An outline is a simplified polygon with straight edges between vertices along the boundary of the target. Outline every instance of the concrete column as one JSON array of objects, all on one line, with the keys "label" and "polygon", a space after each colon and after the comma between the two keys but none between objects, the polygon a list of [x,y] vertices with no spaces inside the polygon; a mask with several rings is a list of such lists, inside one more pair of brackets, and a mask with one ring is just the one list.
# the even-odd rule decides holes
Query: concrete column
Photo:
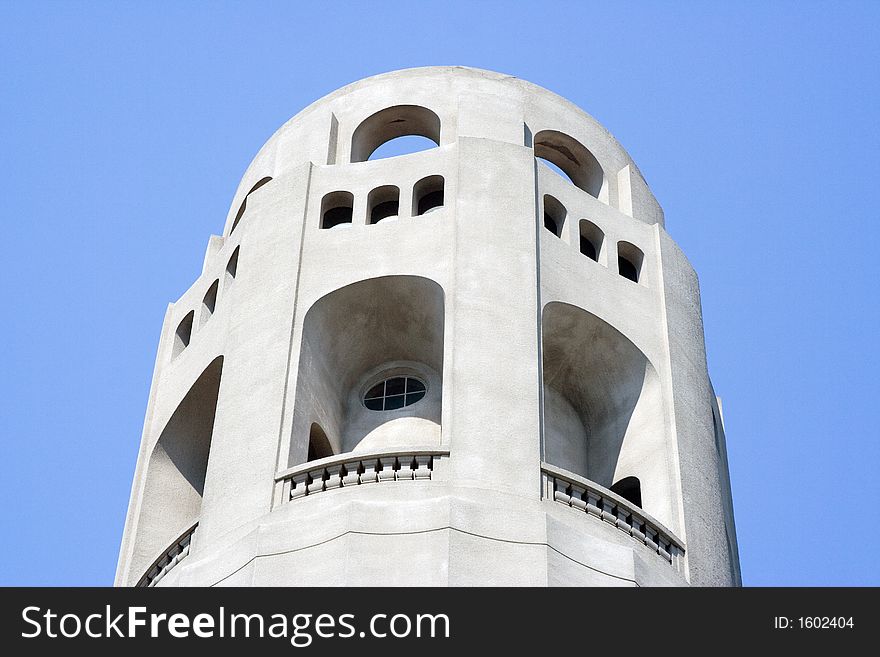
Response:
[{"label": "concrete column", "polygon": [[459,484],[494,488],[537,497],[540,493],[540,456],[538,320],[534,159],[531,150],[522,146],[483,139],[459,138],[459,162],[453,287],[449,299],[454,327],[453,363],[449,369],[453,395],[451,439],[453,478]]},{"label": "concrete column", "polygon": [[271,506],[289,355],[300,247],[311,165],[303,165],[273,180],[273,193],[254,197],[253,207],[249,204],[247,222],[237,229],[243,231],[237,276],[228,300],[234,310],[229,320],[227,344],[203,501],[199,541],[203,545],[256,517],[268,512]]}]

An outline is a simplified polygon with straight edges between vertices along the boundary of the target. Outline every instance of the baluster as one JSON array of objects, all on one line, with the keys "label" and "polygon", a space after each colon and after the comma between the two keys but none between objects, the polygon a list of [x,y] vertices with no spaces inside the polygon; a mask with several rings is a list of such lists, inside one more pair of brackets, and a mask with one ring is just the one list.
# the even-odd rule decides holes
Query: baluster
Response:
[{"label": "baluster", "polygon": [[399,468],[397,471],[397,480],[413,480],[414,476],[414,470],[413,468],[414,458],[400,457],[398,460],[399,464]]},{"label": "baluster", "polygon": [[376,483],[378,480],[379,461],[376,459],[372,459],[368,461],[362,461],[363,469],[364,470],[360,477],[360,484]]},{"label": "baluster", "polygon": [[307,494],[311,495],[323,491],[324,468],[309,472],[309,481],[307,489]]},{"label": "baluster", "polygon": [[658,544],[659,548],[658,553],[668,561],[672,561],[670,550],[670,544],[669,540],[664,537],[660,537]]},{"label": "baluster", "polygon": [[414,473],[414,478],[417,480],[426,480],[431,479],[432,467],[431,455],[420,455],[415,457],[414,458],[416,466]]},{"label": "baluster", "polygon": [[584,488],[573,483],[572,482],[570,494],[570,502],[571,506],[578,509],[578,510],[586,512],[587,503],[584,499],[584,495],[586,491]]},{"label": "baluster", "polygon": [[602,519],[608,522],[616,525],[616,518],[614,511],[615,506],[612,501],[603,497],[601,500],[601,505],[602,511],[601,515]]},{"label": "baluster", "polygon": [[561,502],[567,505],[571,504],[571,498],[568,492],[569,487],[566,481],[555,477],[555,483],[554,500]]},{"label": "baluster", "polygon": [[325,491],[342,487],[342,471],[343,465],[339,464],[337,465],[331,465],[326,468],[327,476],[325,483]]},{"label": "baluster", "polygon": [[630,532],[632,536],[644,544],[645,536],[643,529],[644,527],[644,521],[633,514],[631,517],[631,525]]},{"label": "baluster", "polygon": [[659,547],[657,543],[658,532],[654,529],[646,524],[645,527],[645,544],[647,545],[655,551],[657,551]]},{"label": "baluster", "polygon": [[342,479],[342,483],[343,487],[358,485],[360,477],[359,473],[361,469],[361,465],[360,461],[356,461],[345,464],[345,475]]},{"label": "baluster", "polygon": [[616,526],[620,529],[630,534],[630,525],[628,521],[629,512],[621,505],[617,505],[616,510]]},{"label": "baluster", "polygon": [[593,491],[588,490],[586,494],[587,500],[587,513],[595,516],[601,519],[602,515],[600,504],[601,497]]},{"label": "baluster", "polygon": [[308,473],[301,473],[290,478],[291,484],[289,499],[292,500],[306,495],[307,487]]},{"label": "baluster", "polygon": [[395,476],[394,472],[396,463],[396,457],[380,457],[378,460],[382,468],[377,472],[378,482],[394,481]]}]

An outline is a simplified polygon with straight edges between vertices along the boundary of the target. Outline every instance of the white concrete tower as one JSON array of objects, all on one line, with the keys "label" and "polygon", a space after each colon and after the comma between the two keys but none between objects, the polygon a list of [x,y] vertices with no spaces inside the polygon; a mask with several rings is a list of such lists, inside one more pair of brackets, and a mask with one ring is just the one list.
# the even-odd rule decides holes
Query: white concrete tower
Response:
[{"label": "white concrete tower", "polygon": [[[116,585],[739,585],[740,575],[721,413],[707,371],[697,276],[664,227],[663,213],[636,166],[612,136],[589,115],[555,94],[517,78],[469,68],[433,67],[393,72],[356,82],[312,104],[284,125],[258,152],[235,195],[222,236],[210,238],[202,274],[165,316],[116,577]],[[438,147],[398,157],[368,159],[382,143],[405,134],[427,137]]]}]

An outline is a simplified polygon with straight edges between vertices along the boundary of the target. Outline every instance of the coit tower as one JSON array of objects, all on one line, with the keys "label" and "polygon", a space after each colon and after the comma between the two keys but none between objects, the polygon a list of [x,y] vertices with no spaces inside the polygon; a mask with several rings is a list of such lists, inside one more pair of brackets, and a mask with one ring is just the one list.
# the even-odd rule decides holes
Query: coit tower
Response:
[{"label": "coit tower", "polygon": [[[665,229],[663,213],[636,165],[608,131],[576,106],[547,90],[511,76],[462,67],[428,67],[393,72],[358,81],[315,102],[282,126],[259,151],[235,192],[222,235],[209,238],[201,275],[165,314],[116,575],[118,586],[321,585],[735,586],[741,582],[721,410],[707,371],[697,275]],[[432,148],[383,159],[383,144],[404,135],[424,138]]]}]

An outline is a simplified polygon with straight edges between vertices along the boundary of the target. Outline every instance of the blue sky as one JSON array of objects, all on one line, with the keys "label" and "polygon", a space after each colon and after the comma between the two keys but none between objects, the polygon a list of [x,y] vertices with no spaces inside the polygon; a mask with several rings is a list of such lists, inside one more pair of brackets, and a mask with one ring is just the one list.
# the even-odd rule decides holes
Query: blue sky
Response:
[{"label": "blue sky", "polygon": [[604,124],[632,154],[666,212],[667,228],[692,260],[700,276],[710,371],[724,405],[744,582],[751,585],[878,585],[880,431],[878,427],[878,299],[876,275],[880,175],[878,2],[476,2],[11,2],[0,0],[0,173],[3,181],[2,374],[0,381],[0,585],[106,585],[112,582],[164,309],[197,278],[209,234],[220,232],[239,178],[260,146],[283,122],[323,94],[368,75],[410,66],[460,64],[506,72],[542,85],[577,103]]}]

